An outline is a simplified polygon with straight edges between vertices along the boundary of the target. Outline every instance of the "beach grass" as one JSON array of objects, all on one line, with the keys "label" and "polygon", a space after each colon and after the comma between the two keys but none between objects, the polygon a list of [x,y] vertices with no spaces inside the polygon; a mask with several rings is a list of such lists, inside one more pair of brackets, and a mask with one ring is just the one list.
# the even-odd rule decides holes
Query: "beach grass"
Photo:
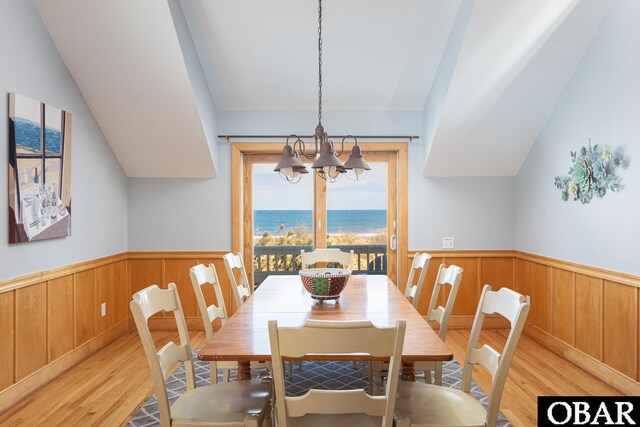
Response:
[{"label": "beach grass", "polygon": [[[259,236],[254,236],[254,245],[265,246],[280,246],[309,245],[313,245],[313,236],[311,232],[304,227],[299,227],[296,229],[283,230],[274,235],[269,232],[266,232]],[[387,238],[387,234],[386,230],[377,230],[370,233],[355,233],[351,232],[327,234],[327,245],[375,245],[386,244]]]}]

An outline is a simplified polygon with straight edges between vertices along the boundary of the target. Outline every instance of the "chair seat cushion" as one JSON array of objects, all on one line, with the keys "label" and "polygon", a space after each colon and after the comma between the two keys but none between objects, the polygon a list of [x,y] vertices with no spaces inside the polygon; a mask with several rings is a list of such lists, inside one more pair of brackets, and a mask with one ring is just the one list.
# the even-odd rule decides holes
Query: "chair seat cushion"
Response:
[{"label": "chair seat cushion", "polygon": [[382,424],[382,417],[371,416],[364,414],[342,414],[336,415],[314,414],[311,414],[300,417],[287,417],[287,427],[372,427],[380,427]]},{"label": "chair seat cushion", "polygon": [[238,422],[242,425],[246,415],[256,415],[269,410],[270,406],[270,397],[271,383],[267,382],[263,383],[257,380],[224,383],[200,387],[188,391],[180,396],[171,407],[172,420],[179,422],[222,423],[233,423]]},{"label": "chair seat cushion", "polygon": [[487,412],[479,401],[469,394],[465,393],[458,389],[421,383],[400,381],[398,389],[395,411],[395,416],[397,420],[409,419],[412,427],[421,426],[485,426]]}]

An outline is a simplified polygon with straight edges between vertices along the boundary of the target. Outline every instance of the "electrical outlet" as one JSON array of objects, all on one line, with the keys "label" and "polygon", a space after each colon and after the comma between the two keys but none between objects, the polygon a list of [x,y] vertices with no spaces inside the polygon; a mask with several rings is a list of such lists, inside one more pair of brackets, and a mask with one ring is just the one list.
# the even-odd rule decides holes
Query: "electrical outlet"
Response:
[{"label": "electrical outlet", "polygon": [[442,242],[443,249],[454,249],[455,247],[455,242],[453,237],[444,237],[443,240],[443,244]]},{"label": "electrical outlet", "polygon": [[101,316],[104,317],[106,316],[106,302],[101,304]]}]

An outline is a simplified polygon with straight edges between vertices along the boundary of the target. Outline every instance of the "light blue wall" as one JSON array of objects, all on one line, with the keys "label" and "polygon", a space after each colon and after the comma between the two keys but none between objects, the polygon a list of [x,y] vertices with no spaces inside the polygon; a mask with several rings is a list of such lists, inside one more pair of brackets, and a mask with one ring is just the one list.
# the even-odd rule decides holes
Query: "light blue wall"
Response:
[{"label": "light blue wall", "polygon": [[[520,250],[575,262],[638,275],[640,271],[640,253],[637,246],[640,241],[640,24],[640,2],[633,0],[616,0],[611,7],[592,43],[587,50],[558,103],[523,165],[516,179],[516,248]],[[604,199],[594,199],[588,206],[577,202],[562,202],[559,191],[554,186],[554,176],[567,173],[571,164],[569,152],[587,144],[588,137],[596,144],[623,145],[631,158],[631,168],[622,172],[626,189],[619,193],[608,193]]]},{"label": "light blue wall", "polygon": [[207,250],[231,250],[231,167],[230,148],[226,143],[218,146],[217,179],[144,179],[128,178],[129,194],[129,222],[128,233],[129,251],[153,251],[174,250],[178,251]]},{"label": "light blue wall", "polygon": [[408,209],[409,215],[409,250],[434,249],[442,249],[442,237],[455,237],[455,250],[506,250],[515,248],[514,235],[514,177],[476,177],[426,178],[421,175],[424,169],[424,152],[422,146],[412,145],[409,151]]},{"label": "light blue wall", "polygon": [[[417,111],[323,111],[323,124],[327,133],[335,135],[345,134],[368,135],[422,135],[422,113]],[[293,133],[301,135],[308,135],[312,134],[317,123],[317,111],[281,112],[219,112],[220,134],[247,134],[288,135]]]},{"label": "light blue wall", "polygon": [[122,252],[127,250],[127,185],[121,169],[78,89],[58,53],[31,1],[17,0],[2,0],[0,6],[0,97],[0,163],[5,172],[0,174],[0,204],[6,207],[8,186],[6,169],[8,163],[7,92],[15,92],[42,101],[72,113],[72,233],[70,237],[43,241],[9,245],[7,231],[8,215],[7,208],[0,209],[0,280]]},{"label": "light blue wall", "polygon": [[[439,249],[442,244],[442,237],[456,237],[456,249],[514,249],[514,232],[512,178],[497,178],[427,179],[422,176],[424,164],[424,148],[420,142],[413,142],[409,148],[409,249]],[[231,190],[230,149],[227,143],[221,142],[218,149],[218,177],[213,180],[165,180],[129,179],[129,248],[134,251],[155,250],[229,250],[231,246]],[[394,135],[420,135],[423,127],[421,112],[326,112],[322,117],[327,131],[335,134],[344,133]],[[309,135],[315,126],[317,117],[315,112],[226,113],[218,112],[219,133],[224,134],[288,134],[292,132]]]}]

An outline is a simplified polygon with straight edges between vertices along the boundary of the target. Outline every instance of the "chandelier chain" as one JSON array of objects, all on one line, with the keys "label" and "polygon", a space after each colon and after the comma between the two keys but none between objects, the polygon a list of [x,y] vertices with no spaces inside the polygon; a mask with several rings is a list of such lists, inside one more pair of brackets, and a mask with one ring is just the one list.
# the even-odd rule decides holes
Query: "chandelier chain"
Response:
[{"label": "chandelier chain", "polygon": [[[319,178],[329,182],[336,182],[341,176],[349,171],[353,170],[355,174],[355,180],[361,179],[367,171],[371,169],[364,160],[357,139],[350,135],[342,138],[340,152],[336,150],[321,122],[322,116],[322,64],[323,60],[322,53],[323,42],[322,37],[322,0],[318,0],[318,40],[317,44],[318,52],[318,124],[315,129],[314,136],[315,143],[313,152],[307,150],[304,141],[296,135],[290,135],[287,139],[282,156],[275,169],[284,179],[291,183],[298,183],[302,174],[308,173],[307,168],[300,159],[300,156],[313,161],[312,167]],[[355,144],[347,161],[343,164],[339,158],[344,151],[346,138],[353,138]],[[289,141],[295,137],[292,147]]]},{"label": "chandelier chain", "polygon": [[319,123],[321,123],[322,113],[322,0],[319,0],[318,17],[318,117]]}]

